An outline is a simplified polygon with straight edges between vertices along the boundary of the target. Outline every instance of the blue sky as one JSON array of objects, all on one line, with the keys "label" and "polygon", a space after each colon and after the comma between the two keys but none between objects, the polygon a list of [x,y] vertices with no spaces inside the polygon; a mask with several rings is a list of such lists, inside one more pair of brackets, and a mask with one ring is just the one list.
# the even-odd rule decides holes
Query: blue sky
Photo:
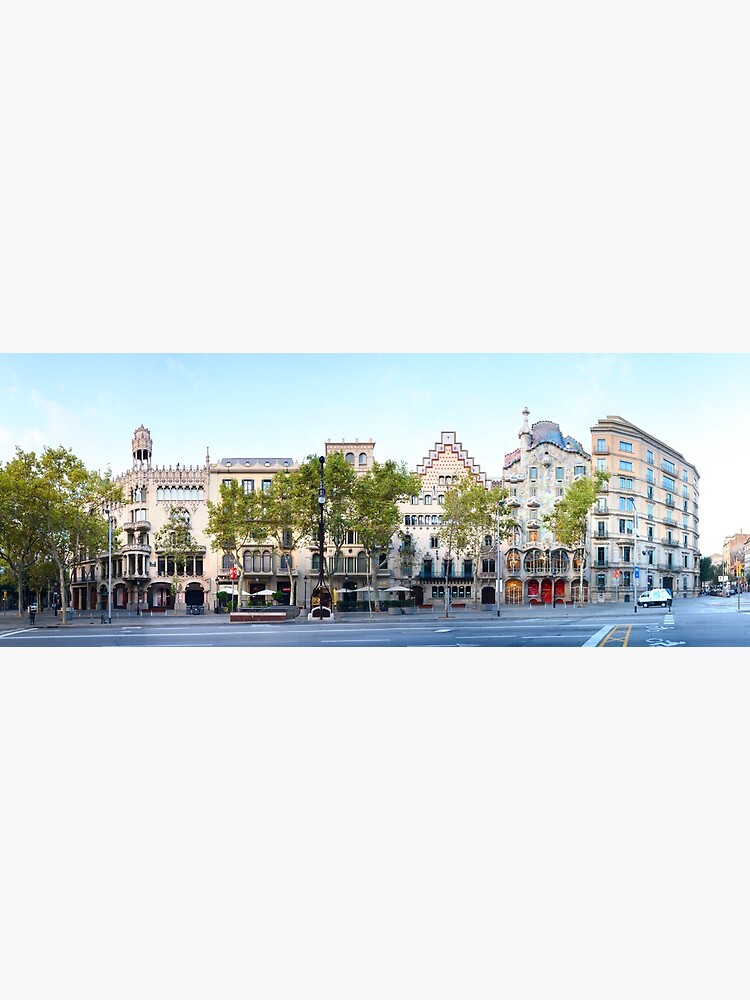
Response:
[{"label": "blue sky", "polygon": [[[155,464],[202,464],[208,447],[212,461],[225,456],[270,456],[302,459],[321,450],[326,439],[374,439],[378,459],[395,458],[415,467],[445,430],[455,431],[459,440],[488,475],[498,475],[504,455],[517,446],[523,407],[530,407],[530,421],[553,420],[590,450],[590,427],[601,417],[618,414],[679,450],[701,474],[701,546],[706,555],[720,550],[724,536],[750,527],[750,474],[737,458],[746,411],[740,401],[732,407],[715,406],[716,389],[731,376],[733,384],[746,384],[750,376],[750,354],[329,354],[36,354],[0,355],[0,461],[12,457],[16,445],[28,450],[61,444],[71,448],[89,467],[119,473],[129,467],[132,431],[142,423],[152,431]],[[731,495],[744,499],[727,504],[727,470],[732,469]]]}]

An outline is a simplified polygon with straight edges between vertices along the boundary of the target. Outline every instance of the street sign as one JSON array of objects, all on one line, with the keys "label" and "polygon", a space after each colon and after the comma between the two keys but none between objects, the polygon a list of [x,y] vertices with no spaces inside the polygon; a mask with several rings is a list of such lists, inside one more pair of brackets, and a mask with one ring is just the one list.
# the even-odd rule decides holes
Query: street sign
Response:
[{"label": "street sign", "polygon": [[615,571],[614,569],[613,575],[615,580],[619,579],[620,571],[616,569]]},{"label": "street sign", "polygon": [[238,576],[238,571],[236,567],[232,567],[230,570],[229,575],[232,580],[236,580]]}]

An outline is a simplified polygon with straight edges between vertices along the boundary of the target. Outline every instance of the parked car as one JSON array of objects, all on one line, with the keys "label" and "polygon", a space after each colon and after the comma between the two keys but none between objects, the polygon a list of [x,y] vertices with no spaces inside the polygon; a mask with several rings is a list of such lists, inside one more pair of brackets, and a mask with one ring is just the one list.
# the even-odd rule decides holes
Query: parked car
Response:
[{"label": "parked car", "polygon": [[660,606],[665,608],[670,606],[672,601],[672,593],[667,589],[653,589],[644,592],[640,595],[637,602],[639,607],[649,607]]},{"label": "parked car", "polygon": [[37,606],[37,602],[34,602],[29,605],[29,611],[37,612],[38,608]]}]

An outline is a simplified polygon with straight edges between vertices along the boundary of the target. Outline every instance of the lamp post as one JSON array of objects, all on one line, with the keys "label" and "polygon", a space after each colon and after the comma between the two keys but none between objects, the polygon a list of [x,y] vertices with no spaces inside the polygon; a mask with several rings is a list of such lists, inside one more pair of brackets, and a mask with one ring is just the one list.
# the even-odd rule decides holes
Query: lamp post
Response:
[{"label": "lamp post", "polygon": [[324,549],[325,545],[324,536],[324,508],[326,500],[326,495],[324,479],[324,466],[325,460],[324,456],[319,456],[320,468],[320,480],[318,496],[319,513],[318,530],[319,568],[318,582],[312,593],[311,602],[312,607],[311,612],[314,617],[314,608],[317,603],[319,620],[323,621],[323,608],[330,609],[330,593],[325,581],[324,562]]},{"label": "lamp post", "polygon": [[638,605],[638,581],[640,572],[638,564],[638,515],[634,500],[630,497],[630,506],[634,513],[634,540],[633,553],[634,559],[633,582],[634,604],[634,613],[637,613]]},{"label": "lamp post", "polygon": [[108,624],[111,624],[112,618],[112,521],[110,508],[106,506],[105,511],[108,521]]},{"label": "lamp post", "polygon": [[501,571],[501,545],[500,534],[501,502],[498,502],[497,511],[496,542],[496,548],[497,552],[496,561],[496,616],[500,618],[501,608],[501,590],[502,586]]}]

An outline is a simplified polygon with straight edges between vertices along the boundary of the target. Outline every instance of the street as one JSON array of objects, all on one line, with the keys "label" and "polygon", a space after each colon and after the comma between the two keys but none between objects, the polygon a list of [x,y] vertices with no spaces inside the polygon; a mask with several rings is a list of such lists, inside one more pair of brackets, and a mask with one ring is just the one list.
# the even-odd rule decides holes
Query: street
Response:
[{"label": "street", "polygon": [[308,621],[304,614],[292,621],[280,623],[232,624],[226,616],[122,617],[103,625],[99,615],[79,616],[65,626],[50,611],[37,614],[35,625],[11,612],[0,615],[0,646],[29,649],[118,647],[189,648],[267,647],[272,648],[426,648],[430,647],[589,648],[665,648],[742,647],[750,645],[750,594],[739,599],[703,597],[675,602],[671,611],[661,608],[641,609],[635,614],[633,604],[587,605],[583,607],[503,607],[498,617],[495,611],[455,610],[446,618],[442,611],[421,612],[407,616],[380,614],[340,614],[332,621]]}]

